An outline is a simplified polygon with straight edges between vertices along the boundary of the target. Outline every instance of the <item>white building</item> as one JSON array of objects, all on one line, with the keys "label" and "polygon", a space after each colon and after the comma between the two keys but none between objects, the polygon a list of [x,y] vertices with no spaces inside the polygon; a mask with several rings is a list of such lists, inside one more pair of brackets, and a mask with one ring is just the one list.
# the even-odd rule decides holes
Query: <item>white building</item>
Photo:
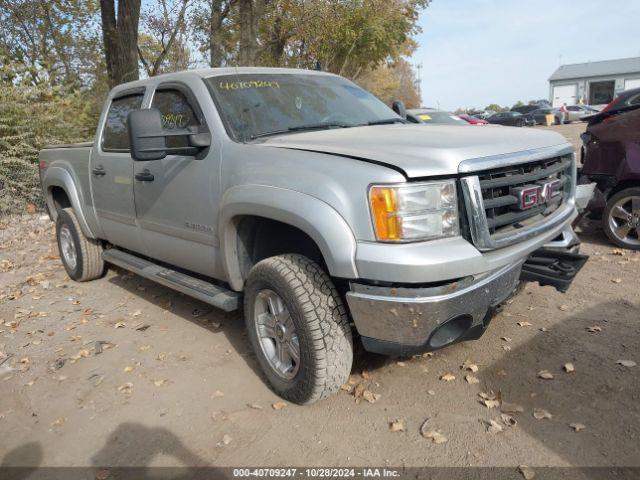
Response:
[{"label": "white building", "polygon": [[565,65],[561,65],[549,78],[550,90],[550,101],[555,108],[564,104],[573,105],[581,102],[590,105],[606,105],[621,91],[640,87],[640,57]]}]

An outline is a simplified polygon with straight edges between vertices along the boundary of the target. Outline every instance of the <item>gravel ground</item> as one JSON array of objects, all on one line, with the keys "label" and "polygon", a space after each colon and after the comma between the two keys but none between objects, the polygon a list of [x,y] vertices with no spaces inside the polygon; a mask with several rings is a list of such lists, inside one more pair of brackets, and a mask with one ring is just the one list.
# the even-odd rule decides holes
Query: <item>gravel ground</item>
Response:
[{"label": "gravel ground", "polygon": [[[279,399],[265,386],[247,341],[241,314],[224,314],[206,305],[115,268],[100,280],[78,285],[67,278],[58,258],[50,222],[35,215],[2,219],[0,227],[0,460],[1,465],[92,466],[272,465],[509,466],[640,466],[640,368],[628,362],[639,362],[640,252],[625,252],[610,246],[595,224],[582,226],[583,251],[592,257],[566,295],[531,284],[497,316],[482,339],[415,358],[393,359],[357,352],[350,386],[373,393],[371,404],[346,390],[313,406],[278,405]],[[584,127],[577,124],[557,127],[561,132],[579,134]],[[424,431],[435,431],[441,444],[420,434],[425,421]],[[540,378],[545,369],[553,378]]]}]

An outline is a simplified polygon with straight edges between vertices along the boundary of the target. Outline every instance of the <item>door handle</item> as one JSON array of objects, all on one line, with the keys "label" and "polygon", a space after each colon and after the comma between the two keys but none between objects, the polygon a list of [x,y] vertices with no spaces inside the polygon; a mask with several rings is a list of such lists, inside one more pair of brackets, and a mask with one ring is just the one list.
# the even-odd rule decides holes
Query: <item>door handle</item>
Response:
[{"label": "door handle", "polygon": [[103,166],[101,165],[99,165],[99,166],[93,169],[92,172],[94,175],[98,176],[102,176],[106,175],[106,172]]},{"label": "door handle", "polygon": [[136,174],[135,173],[135,178],[137,181],[146,182],[154,181],[154,175],[147,169],[145,169],[140,172]]}]

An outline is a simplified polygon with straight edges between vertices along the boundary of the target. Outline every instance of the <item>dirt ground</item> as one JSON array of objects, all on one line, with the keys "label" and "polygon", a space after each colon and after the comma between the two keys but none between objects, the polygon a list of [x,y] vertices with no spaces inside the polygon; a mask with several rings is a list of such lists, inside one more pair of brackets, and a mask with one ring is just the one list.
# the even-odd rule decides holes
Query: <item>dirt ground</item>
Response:
[{"label": "dirt ground", "polygon": [[[351,379],[379,397],[374,403],[356,401],[347,390],[309,407],[272,407],[279,399],[265,386],[247,341],[241,314],[224,314],[201,303],[113,267],[102,280],[81,284],[69,281],[58,259],[51,222],[36,215],[2,219],[0,231],[0,465],[57,466],[287,466],[291,465],[342,466],[390,465],[399,466],[640,466],[640,367],[620,360],[640,363],[640,254],[614,249],[595,225],[582,226],[583,251],[592,256],[566,296],[532,283],[497,316],[482,339],[448,348],[429,356],[407,359],[384,358],[358,351]],[[419,433],[426,420],[426,430],[438,430],[448,441],[437,444]],[[574,124],[554,128],[575,139],[585,126]],[[505,410],[518,424],[506,426],[500,410]],[[477,365],[477,372],[461,368],[465,362]],[[554,378],[539,378],[544,369]],[[491,399],[500,394],[501,407]],[[575,371],[564,371],[569,362]]]}]

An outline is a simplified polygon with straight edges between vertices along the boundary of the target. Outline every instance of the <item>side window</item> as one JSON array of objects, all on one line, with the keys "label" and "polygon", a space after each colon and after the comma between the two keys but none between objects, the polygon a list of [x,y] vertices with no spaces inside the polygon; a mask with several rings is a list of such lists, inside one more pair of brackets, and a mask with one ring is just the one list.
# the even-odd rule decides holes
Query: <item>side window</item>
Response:
[{"label": "side window", "polygon": [[[162,116],[163,128],[167,130],[172,130],[183,129],[194,126],[200,126],[201,123],[196,114],[194,109],[186,95],[178,89],[164,89],[155,91],[151,107],[158,109]],[[176,148],[189,147],[188,138],[181,136],[176,137],[167,137],[166,143],[168,148]]]},{"label": "side window", "polygon": [[639,105],[640,103],[640,94],[638,94],[636,95],[631,97],[626,103],[630,106],[635,105]]},{"label": "side window", "polygon": [[135,94],[113,99],[109,108],[104,128],[102,139],[102,148],[106,151],[129,151],[129,140],[127,124],[127,117],[130,111],[141,109],[143,94]]}]

